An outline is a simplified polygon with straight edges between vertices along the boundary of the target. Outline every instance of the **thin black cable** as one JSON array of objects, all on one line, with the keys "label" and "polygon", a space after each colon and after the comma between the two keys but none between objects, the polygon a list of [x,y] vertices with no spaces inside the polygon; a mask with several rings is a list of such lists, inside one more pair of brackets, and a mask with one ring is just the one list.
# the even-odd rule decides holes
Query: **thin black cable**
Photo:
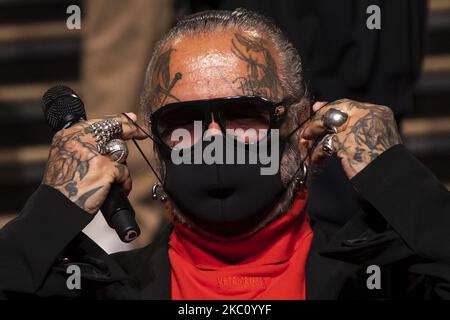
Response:
[{"label": "thin black cable", "polygon": [[154,138],[141,127],[132,119],[125,113],[121,113],[130,120],[135,126],[149,138],[155,143],[158,143]]},{"label": "thin black cable", "polygon": [[[138,150],[144,159],[147,164],[150,168],[161,185],[163,183],[161,179],[154,168],[153,167],[138,143],[136,140],[136,139],[133,138],[131,139]],[[124,113],[123,113],[135,126],[149,138],[155,143],[157,143],[151,136],[126,114]]]},{"label": "thin black cable", "polygon": [[148,159],[145,155],[144,153],[137,142],[133,137],[132,140],[136,147],[143,157],[147,164],[150,168],[156,177],[158,181],[162,184],[162,180],[161,179],[154,168],[153,167]]},{"label": "thin black cable", "polygon": [[292,135],[308,121],[312,119],[319,110],[320,110],[332,102],[334,101],[329,101],[331,102],[328,102],[322,106],[316,111],[312,111],[314,112],[309,117],[294,128],[286,137],[286,139],[290,138],[291,136]]}]

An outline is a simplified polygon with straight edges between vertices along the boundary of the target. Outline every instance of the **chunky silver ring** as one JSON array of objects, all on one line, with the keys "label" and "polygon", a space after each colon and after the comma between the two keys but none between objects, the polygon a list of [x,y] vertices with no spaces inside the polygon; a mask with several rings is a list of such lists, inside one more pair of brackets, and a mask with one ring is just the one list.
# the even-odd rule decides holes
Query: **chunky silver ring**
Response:
[{"label": "chunky silver ring", "polygon": [[330,108],[330,109],[326,111],[322,118],[323,123],[326,128],[331,130],[337,133],[337,128],[341,126],[346,122],[348,118],[348,114],[344,112],[334,108]]},{"label": "chunky silver ring", "polygon": [[104,120],[96,122],[92,124],[88,127],[90,132],[92,133],[96,140],[97,144],[97,149],[99,153],[103,155],[107,154],[106,146],[111,140],[120,138],[122,134],[122,125],[117,119],[113,118],[109,118]]},{"label": "chunky silver ring", "polygon": [[126,142],[120,139],[112,139],[106,146],[106,153],[110,159],[116,162],[120,163],[124,163],[129,155],[129,151]]},{"label": "chunky silver ring", "polygon": [[324,153],[328,156],[332,156],[334,154],[335,150],[333,143],[333,140],[336,135],[337,134],[328,134],[323,138],[322,149]]}]

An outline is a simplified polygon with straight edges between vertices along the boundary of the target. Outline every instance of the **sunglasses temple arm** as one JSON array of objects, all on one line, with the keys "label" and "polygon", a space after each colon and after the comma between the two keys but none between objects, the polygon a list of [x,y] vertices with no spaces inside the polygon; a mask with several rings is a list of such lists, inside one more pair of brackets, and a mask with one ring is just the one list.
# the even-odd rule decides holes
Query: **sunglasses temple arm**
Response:
[{"label": "sunglasses temple arm", "polygon": [[[133,138],[132,140],[134,144],[144,159],[147,164],[150,168],[157,179],[162,186],[162,181],[160,177],[156,171],[153,167],[143,151],[137,141]],[[124,113],[122,114],[126,117],[142,132],[155,143],[157,143],[147,132],[134,121],[126,114]]]}]

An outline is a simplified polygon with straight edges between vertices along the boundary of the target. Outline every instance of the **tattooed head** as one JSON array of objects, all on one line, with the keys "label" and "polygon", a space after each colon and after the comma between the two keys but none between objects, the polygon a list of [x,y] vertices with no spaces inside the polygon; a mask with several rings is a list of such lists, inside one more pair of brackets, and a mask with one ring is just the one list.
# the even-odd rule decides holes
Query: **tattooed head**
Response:
[{"label": "tattooed head", "polygon": [[[156,45],[147,70],[144,88],[141,98],[141,106],[144,115],[148,116],[150,112],[170,102],[240,95],[258,95],[277,101],[288,97],[297,102],[289,108],[287,117],[282,129],[288,131],[295,127],[309,115],[310,103],[306,86],[303,79],[301,60],[299,54],[277,26],[269,19],[257,13],[243,9],[232,11],[205,11],[182,18]],[[280,169],[283,183],[287,185],[295,173],[305,150],[300,150],[298,131],[291,138],[286,147]],[[278,209],[283,212],[289,205],[293,197],[294,188],[291,184]]]},{"label": "tattooed head", "polygon": [[[297,51],[277,26],[268,18],[254,12],[241,8],[234,11],[204,11],[181,18],[177,23],[156,45],[147,70],[145,87],[141,99],[142,106],[146,109],[154,107],[153,103],[159,102],[155,96],[155,78],[164,74],[166,83],[169,84],[168,73],[161,73],[163,66],[167,63],[174,50],[170,50],[170,45],[182,37],[191,36],[193,37],[208,34],[220,35],[222,30],[236,30],[230,49],[241,59],[250,61],[252,53],[262,53],[265,59],[264,63],[270,68],[273,64],[278,74],[274,75],[279,80],[274,89],[280,86],[285,96],[290,96],[300,101],[307,97],[307,89],[303,79],[301,59]],[[265,39],[262,41],[256,37],[243,36],[241,32],[247,32],[251,35],[256,31]],[[274,46],[275,56],[271,54],[263,45]],[[250,72],[255,72],[257,67],[254,63],[249,63]],[[251,90],[249,86],[244,85],[243,92]]]}]

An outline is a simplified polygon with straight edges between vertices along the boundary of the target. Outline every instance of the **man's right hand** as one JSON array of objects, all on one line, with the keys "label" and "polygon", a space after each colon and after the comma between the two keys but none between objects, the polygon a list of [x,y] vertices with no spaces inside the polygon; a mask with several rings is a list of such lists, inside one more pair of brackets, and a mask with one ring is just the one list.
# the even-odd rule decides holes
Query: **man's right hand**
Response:
[{"label": "man's right hand", "polygon": [[[56,133],[53,139],[42,183],[58,190],[86,212],[94,214],[98,211],[106,198],[113,183],[121,184],[127,194],[131,191],[132,181],[126,164],[117,163],[98,153],[95,139],[88,129],[88,125],[105,119],[96,119],[77,124],[67,129],[62,130]],[[122,139],[127,140],[132,138],[145,139],[146,137],[125,115],[114,116],[122,125]],[[135,122],[138,118],[132,113],[126,113]]]}]

